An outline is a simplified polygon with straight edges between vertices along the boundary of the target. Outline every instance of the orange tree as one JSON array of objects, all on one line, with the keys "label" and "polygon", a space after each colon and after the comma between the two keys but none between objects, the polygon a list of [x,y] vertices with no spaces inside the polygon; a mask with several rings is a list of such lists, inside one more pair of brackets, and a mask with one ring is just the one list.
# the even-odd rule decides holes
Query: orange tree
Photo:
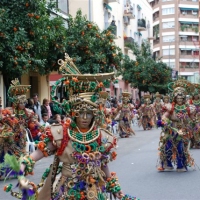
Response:
[{"label": "orange tree", "polygon": [[124,77],[122,78],[130,83],[131,83],[132,87],[137,88],[141,91],[153,93],[157,92],[157,91],[161,93],[166,93],[167,91],[167,87],[168,83],[172,81],[171,78],[172,70],[164,63],[160,60],[155,61],[152,57],[150,46],[150,44],[146,41],[144,41],[141,46],[141,48],[139,48],[137,44],[132,45],[128,45],[132,50],[136,56],[136,60],[132,60],[127,56],[125,56],[122,68],[119,73]]},{"label": "orange tree", "polygon": [[51,71],[58,69],[57,60],[63,56],[65,50],[66,32],[62,18],[56,17],[52,18],[50,10],[55,8],[54,3],[48,3],[44,0],[14,0],[10,1],[2,0],[0,2],[0,50],[0,70],[4,77],[5,84],[8,86],[12,78],[20,77],[21,75],[30,71],[35,71],[42,75],[47,74]]},{"label": "orange tree", "polygon": [[99,27],[94,23],[87,20],[85,16],[82,16],[81,10],[78,10],[75,18],[69,17],[68,24],[67,35],[66,39],[67,43],[66,47],[66,51],[70,56],[73,60],[76,65],[82,73],[93,73],[108,72],[113,71],[113,68],[119,69],[121,67],[122,53],[120,48],[115,45],[114,40],[115,37],[113,33],[114,29],[111,25],[107,30],[100,31]]}]

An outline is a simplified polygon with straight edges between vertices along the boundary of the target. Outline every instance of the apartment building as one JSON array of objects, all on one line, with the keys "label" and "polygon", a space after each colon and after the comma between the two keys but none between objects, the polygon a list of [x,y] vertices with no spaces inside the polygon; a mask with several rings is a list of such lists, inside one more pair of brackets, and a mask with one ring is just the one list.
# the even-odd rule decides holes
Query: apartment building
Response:
[{"label": "apartment building", "polygon": [[154,33],[153,48],[154,56],[157,58],[162,58],[163,63],[164,62],[173,69],[177,71],[179,75],[183,76],[188,79],[195,82],[194,77],[196,77],[196,74],[199,74],[199,36],[199,18],[198,14],[199,10],[199,0],[148,0],[153,10],[153,35]]},{"label": "apartment building", "polygon": [[[101,30],[107,29],[110,24],[114,22],[116,26],[116,34],[115,41],[116,45],[120,47],[125,55],[128,55],[131,59],[135,59],[133,52],[125,45],[128,43],[136,42],[140,45],[144,39],[151,41],[153,48],[153,37],[152,14],[152,9],[148,1],[144,0],[69,0],[69,14],[75,16],[78,9],[81,9],[83,14],[87,16],[89,20],[93,21],[98,25]],[[120,97],[123,90],[126,90],[132,93],[132,96],[134,99],[138,97],[137,91],[130,87],[130,85],[122,80],[122,77],[118,77],[118,83],[112,83],[110,88],[107,89],[110,93],[111,96],[115,96]]]}]

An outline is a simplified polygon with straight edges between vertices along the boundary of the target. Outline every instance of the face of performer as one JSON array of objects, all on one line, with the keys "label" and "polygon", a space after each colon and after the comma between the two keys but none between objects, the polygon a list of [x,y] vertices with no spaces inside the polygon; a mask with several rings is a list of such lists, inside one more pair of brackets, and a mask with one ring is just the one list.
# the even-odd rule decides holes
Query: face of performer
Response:
[{"label": "face of performer", "polygon": [[25,108],[25,103],[19,103],[18,108],[22,110]]},{"label": "face of performer", "polygon": [[124,98],[123,101],[124,104],[128,104],[129,100],[128,98]]},{"label": "face of performer", "polygon": [[156,99],[157,104],[158,103],[160,102],[160,98],[158,96]]},{"label": "face of performer", "polygon": [[169,101],[169,99],[168,98],[164,98],[164,103],[168,103]]},{"label": "face of performer", "polygon": [[198,100],[199,98],[199,96],[198,95],[194,95],[194,100]]},{"label": "face of performer", "polygon": [[176,102],[178,105],[182,105],[184,102],[184,98],[182,96],[178,95],[176,98]]},{"label": "face of performer", "polygon": [[76,119],[76,123],[79,128],[83,128],[85,129],[90,128],[90,125],[93,119],[93,112],[88,110],[89,111],[80,111],[80,112],[77,118]]},{"label": "face of performer", "polygon": [[148,106],[150,104],[150,100],[148,99],[147,98],[145,102]]}]

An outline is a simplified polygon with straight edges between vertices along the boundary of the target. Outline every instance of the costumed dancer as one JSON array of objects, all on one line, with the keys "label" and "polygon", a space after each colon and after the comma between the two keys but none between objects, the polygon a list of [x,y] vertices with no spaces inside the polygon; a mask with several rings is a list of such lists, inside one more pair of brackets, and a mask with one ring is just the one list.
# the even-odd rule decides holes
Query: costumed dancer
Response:
[{"label": "costumed dancer", "polygon": [[193,128],[194,132],[193,130],[193,136],[191,140],[191,147],[194,148],[198,148],[199,150],[200,146],[200,94],[199,96],[200,92],[200,84],[194,84],[195,89],[191,96],[192,97],[189,101],[190,106],[191,105],[194,105],[196,109],[195,121],[193,122],[194,130]]},{"label": "costumed dancer", "polygon": [[[14,193],[9,184],[4,190],[10,191],[13,196],[24,199],[34,198],[38,200],[58,200],[65,199],[70,200],[74,199],[79,200],[104,200],[108,199],[108,193],[112,194],[116,197],[123,200],[136,198],[123,194],[120,187],[117,176],[115,172],[110,172],[108,166],[109,162],[116,159],[116,153],[113,149],[116,145],[116,138],[108,131],[101,126],[104,119],[99,101],[99,93],[104,85],[113,77],[114,73],[90,75],[90,74],[85,75],[80,73],[67,54],[65,54],[65,61],[59,59],[60,68],[63,74],[63,78],[59,79],[55,84],[51,93],[53,95],[58,85],[62,82],[69,96],[69,100],[64,100],[61,105],[71,118],[68,118],[64,124],[52,125],[50,129],[46,133],[46,138],[38,143],[37,150],[30,155],[23,158],[21,162],[22,164],[18,179],[22,193]],[[24,175],[32,173],[35,162],[42,158],[54,154],[55,154],[53,163],[50,168],[46,170],[42,177],[41,183],[37,186],[33,183],[28,181]]]},{"label": "costumed dancer", "polygon": [[154,120],[155,116],[156,118],[156,112],[155,114],[154,106],[151,104],[150,95],[146,94],[143,96],[144,100],[144,104],[141,105],[138,111],[140,120],[140,125],[141,123],[144,130],[149,129],[147,130],[153,129],[151,128],[155,125]]},{"label": "costumed dancer", "polygon": [[[34,113],[32,110],[25,108],[26,99],[26,95],[25,94],[29,91],[30,87],[30,85],[22,85],[20,84],[18,79],[15,79],[10,86],[8,92],[9,101],[12,102],[12,107],[8,107],[4,109],[1,109],[0,116],[0,156],[1,170],[0,174],[1,178],[0,179],[4,179],[10,172],[6,167],[4,162],[5,154],[7,153],[11,155],[15,155],[17,159],[26,154],[26,129],[28,120]],[[10,176],[11,178],[15,175],[11,173]]]},{"label": "costumed dancer", "polygon": [[155,121],[156,119],[156,118],[160,120],[161,118],[162,112],[162,108],[161,97],[162,95],[158,93],[160,92],[156,92],[155,96],[155,100],[153,104],[155,112],[156,112],[156,116]]},{"label": "costumed dancer", "polygon": [[160,171],[169,170],[173,170],[174,166],[173,167],[173,163],[176,167],[177,172],[186,172],[188,166],[194,166],[194,160],[191,156],[189,152],[190,140],[192,136],[191,122],[194,118],[195,114],[195,106],[186,104],[186,94],[190,94],[192,89],[192,84],[185,80],[178,80],[169,84],[169,88],[173,93],[173,101],[171,107],[165,113],[162,117],[162,120],[158,120],[158,124],[157,125],[162,127],[162,130],[159,143],[160,145],[159,149],[160,153],[159,160],[160,163],[158,169]]},{"label": "costumed dancer", "polygon": [[133,104],[129,103],[130,99],[131,93],[127,92],[122,92],[122,104],[120,105],[118,105],[117,111],[119,118],[119,134],[121,138],[129,137],[129,136],[134,134],[135,136],[135,133],[131,126],[132,121],[133,117],[133,111],[134,107]]}]

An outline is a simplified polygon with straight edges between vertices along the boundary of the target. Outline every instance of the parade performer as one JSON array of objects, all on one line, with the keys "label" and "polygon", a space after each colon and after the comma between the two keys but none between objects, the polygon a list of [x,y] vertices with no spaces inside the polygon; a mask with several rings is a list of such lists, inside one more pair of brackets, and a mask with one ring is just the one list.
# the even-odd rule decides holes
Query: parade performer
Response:
[{"label": "parade performer", "polygon": [[154,108],[154,107],[151,103],[150,99],[150,95],[146,94],[142,97],[144,97],[144,104],[141,105],[138,111],[139,116],[140,120],[140,124],[141,123],[144,130],[149,129],[147,130],[153,129],[151,128],[155,125],[154,120],[155,116],[156,118],[156,114]]},{"label": "parade performer", "polygon": [[177,80],[177,81],[169,84],[169,89],[173,90],[173,101],[171,107],[165,113],[162,117],[162,120],[158,120],[158,125],[164,128],[161,133],[160,141],[160,145],[159,149],[160,153],[159,159],[160,165],[158,168],[159,171],[169,170],[173,170],[174,167],[173,164],[176,165],[178,172],[186,172],[188,166],[194,166],[194,161],[189,152],[189,145],[192,134],[191,123],[193,121],[195,113],[195,106],[186,104],[186,94],[190,94],[192,89],[192,84],[185,80]]},{"label": "parade performer", "polygon": [[200,91],[200,84],[194,84],[195,89],[191,96],[192,97],[189,101],[189,104],[194,105],[196,109],[195,121],[193,123],[194,130],[193,133],[193,137],[191,139],[191,147],[194,148],[198,148],[199,150],[200,146],[200,128],[199,130],[200,124],[200,120],[199,122],[200,114],[200,95],[199,97]]},{"label": "parade performer", "polygon": [[166,111],[170,109],[171,105],[170,100],[170,96],[168,95],[164,95],[163,97],[162,110],[161,114],[162,113],[161,115],[163,115]]},{"label": "parade performer", "polygon": [[133,104],[129,103],[131,94],[128,92],[122,92],[122,103],[120,106],[119,104],[116,112],[118,113],[119,127],[119,134],[121,138],[129,137],[129,136],[134,134],[135,136],[135,133],[131,126],[132,121],[133,117],[133,111],[134,107]]},{"label": "parade performer", "polygon": [[161,97],[162,95],[158,93],[160,92],[156,92],[155,96],[155,100],[153,104],[155,112],[156,112],[156,116],[155,121],[157,117],[158,120],[159,119],[161,119],[162,112],[162,108]]},{"label": "parade performer", "polygon": [[[10,184],[4,189],[11,192],[12,195],[18,198],[27,199],[31,196],[38,200],[59,200],[63,199],[70,200],[104,200],[108,199],[107,193],[111,193],[116,197],[120,199],[136,199],[123,194],[119,185],[117,176],[115,172],[110,172],[108,166],[109,162],[116,159],[116,153],[113,149],[116,145],[116,138],[105,129],[101,128],[104,121],[101,107],[99,103],[99,93],[108,81],[112,79],[114,73],[100,74],[81,74],[72,62],[71,58],[66,53],[64,61],[59,59],[60,69],[65,76],[56,82],[51,93],[53,97],[57,86],[62,82],[68,94],[69,100],[64,100],[61,105],[65,111],[70,116],[63,125],[59,124],[52,125],[43,140],[38,143],[37,147],[38,149],[29,156],[24,157],[21,162],[22,164],[19,174],[19,183],[22,193],[17,193],[13,192]],[[26,175],[33,172],[34,163],[42,158],[54,154],[55,154],[53,163],[50,168],[45,171],[41,183],[37,186],[33,183],[28,181],[22,174]]]},{"label": "parade performer", "polygon": [[18,159],[22,156],[26,154],[26,132],[27,122],[30,116],[31,118],[32,114],[34,114],[32,110],[25,108],[26,99],[26,95],[25,94],[29,91],[30,87],[29,85],[22,85],[20,84],[18,79],[15,79],[10,86],[8,92],[9,101],[13,102],[12,103],[12,107],[8,107],[4,109],[0,109],[0,156],[1,170],[0,175],[2,180],[9,172],[4,165],[4,157],[6,153],[13,155]]}]

